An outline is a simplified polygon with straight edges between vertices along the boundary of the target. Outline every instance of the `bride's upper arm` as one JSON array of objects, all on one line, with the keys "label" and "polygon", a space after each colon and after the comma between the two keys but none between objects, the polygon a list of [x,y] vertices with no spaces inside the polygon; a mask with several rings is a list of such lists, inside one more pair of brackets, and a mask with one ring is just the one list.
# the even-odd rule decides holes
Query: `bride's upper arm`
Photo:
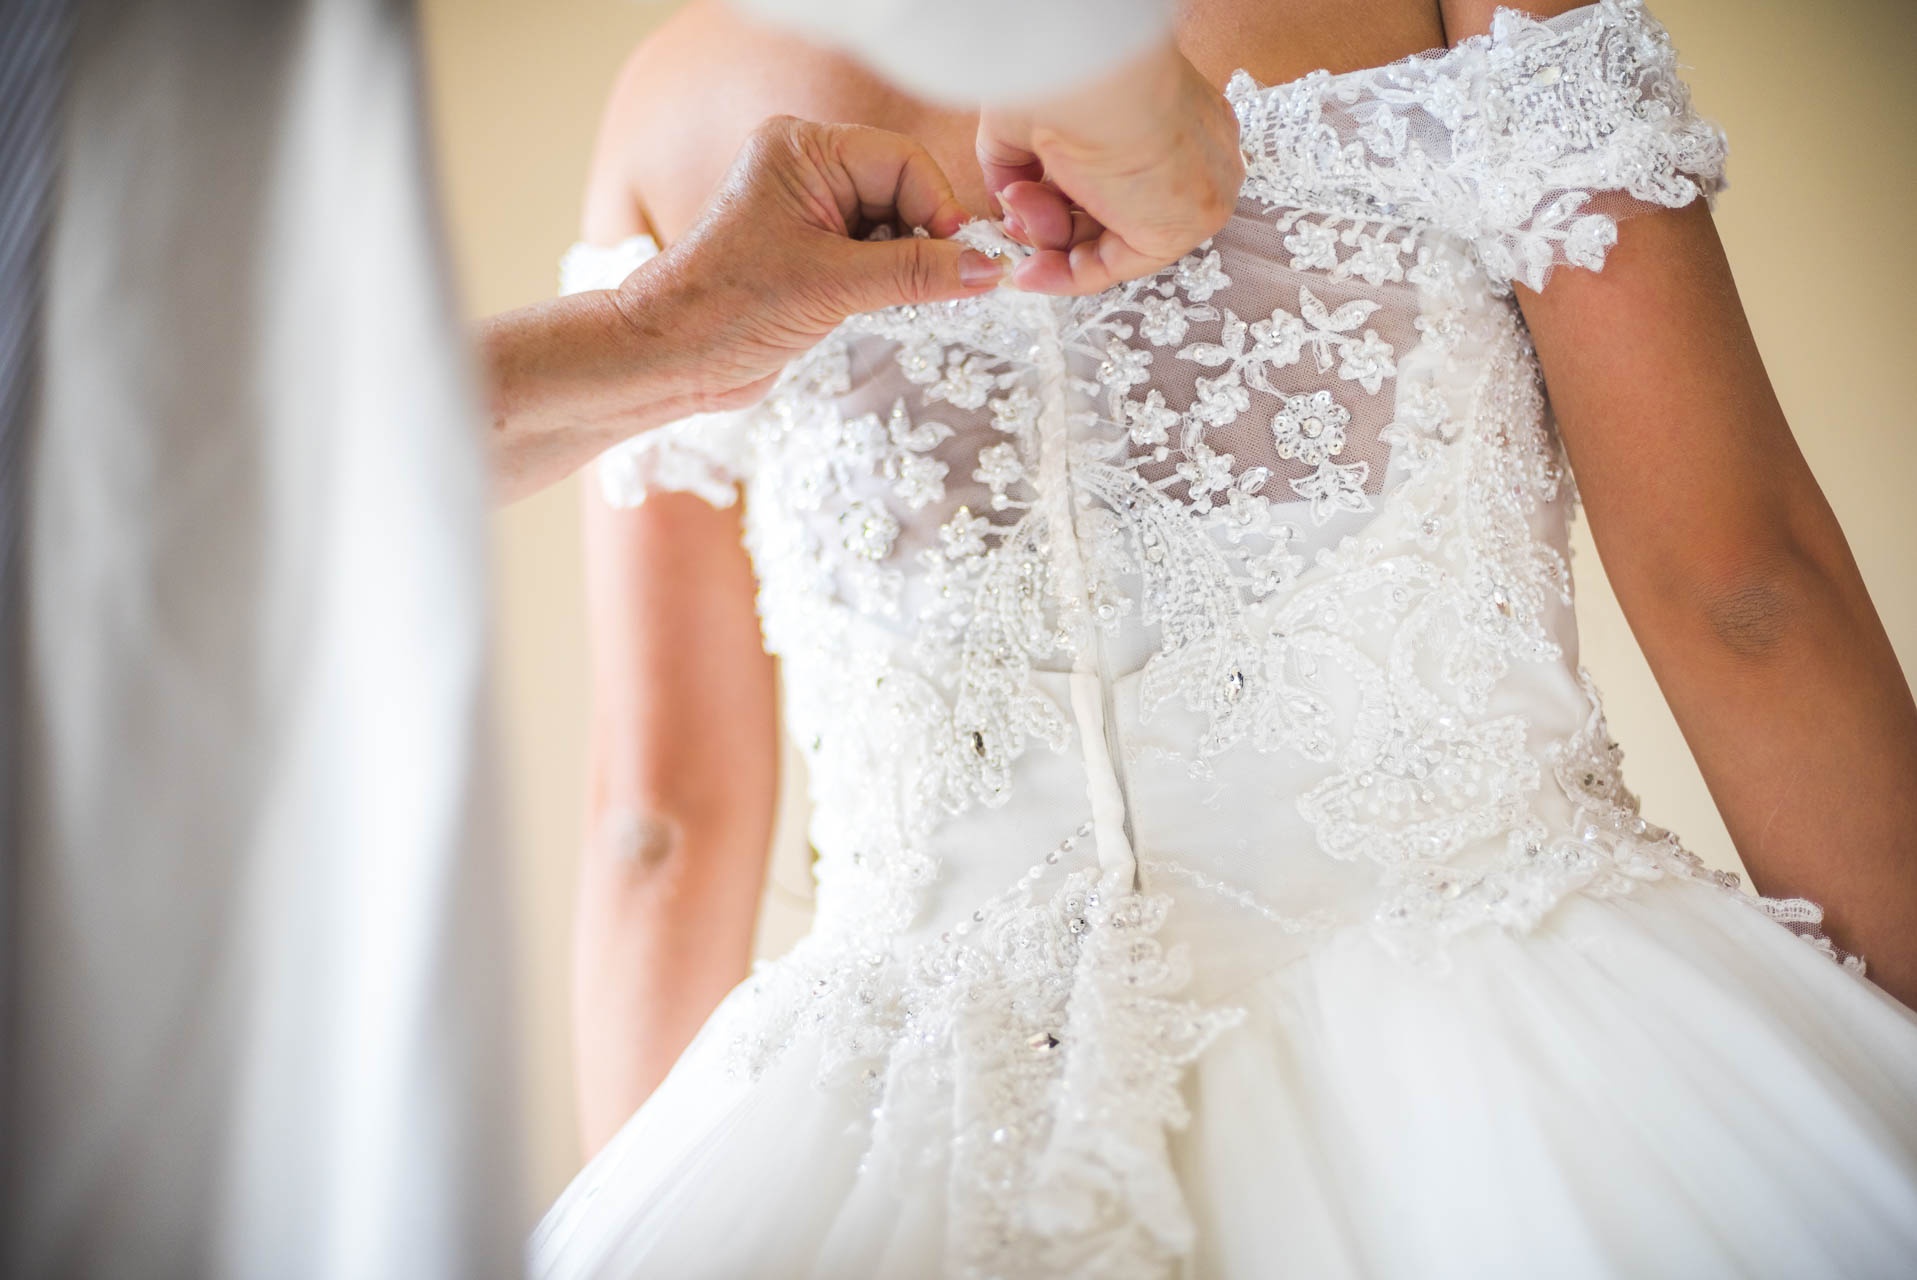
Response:
[{"label": "bride's upper arm", "polygon": [[[1583,15],[1618,38],[1593,42],[1574,18],[1557,25],[1567,63],[1542,70],[1589,81],[1588,110],[1619,113],[1617,129],[1569,130],[1562,156],[1534,146],[1488,147],[1477,153],[1492,167],[1509,151],[1520,166],[1508,180],[1522,193],[1531,160],[1563,167],[1537,189],[1539,211],[1512,225],[1471,226],[1481,250],[1502,258],[1539,357],[1551,401],[1604,564],[1634,625],[1699,634],[1715,599],[1738,597],[1782,563],[1840,559],[1841,539],[1773,394],[1710,212],[1708,196],[1720,182],[1723,146],[1710,124],[1692,112],[1663,29],[1628,5]],[[1572,0],[1440,0],[1451,44],[1491,31],[1500,7],[1546,21],[1587,7]],[[1516,17],[1495,38],[1517,49],[1538,43]],[[1625,100],[1632,91],[1654,96],[1664,111],[1638,115]],[[1506,174],[1476,174],[1485,183],[1506,181]],[[1495,79],[1481,93],[1510,91]],[[1583,221],[1603,232],[1578,235]]]},{"label": "bride's upper arm", "polygon": [[[765,653],[755,607],[756,579],[742,540],[741,504],[713,505],[715,483],[692,486],[700,492],[671,492],[670,478],[636,506],[614,505],[598,464],[582,483],[593,715],[590,804],[595,816],[632,810],[668,818],[704,845],[698,829],[715,822],[770,822],[776,750],[772,661]],[[586,183],[581,233],[587,242],[611,246],[637,234],[668,242],[684,229],[731,158],[727,135],[740,111],[713,108],[715,42],[723,36],[724,14],[696,3],[672,18],[630,56],[607,97]],[[707,468],[721,481],[726,467]]]},{"label": "bride's upper arm", "polygon": [[773,665],[764,648],[755,607],[756,579],[741,541],[739,506],[715,507],[693,494],[660,492],[633,509],[610,506],[595,484],[585,485],[584,530],[592,700],[590,803],[595,815],[630,811],[670,820],[676,829],[700,843],[712,827],[746,820],[769,833],[776,766]]},{"label": "bride's upper arm", "polygon": [[1716,595],[1736,594],[1736,584],[1804,551],[1803,539],[1842,543],[1771,387],[1710,212],[1701,201],[1624,220],[1600,271],[1557,270],[1540,293],[1518,287],[1518,295],[1595,539],[1621,601],[1642,618],[1671,609],[1690,614]]},{"label": "bride's upper arm", "polygon": [[[1512,280],[1600,555],[1640,642],[1707,661],[1723,631],[1714,617],[1779,578],[1852,573],[1841,532],[1790,431],[1743,308],[1706,196],[1717,186],[1723,153],[1674,87],[1670,52],[1655,28],[1632,26],[1624,68],[1645,77],[1670,108],[1634,147],[1617,142],[1627,131],[1609,134],[1610,168],[1634,176],[1625,190],[1573,190],[1591,203],[1571,208],[1575,217],[1597,210],[1615,216],[1608,250],[1600,237],[1528,288],[1521,274]],[[1445,0],[1447,23],[1489,20],[1490,2]],[[1587,163],[1566,173],[1590,185]],[[1451,28],[1453,41],[1473,33]]]}]

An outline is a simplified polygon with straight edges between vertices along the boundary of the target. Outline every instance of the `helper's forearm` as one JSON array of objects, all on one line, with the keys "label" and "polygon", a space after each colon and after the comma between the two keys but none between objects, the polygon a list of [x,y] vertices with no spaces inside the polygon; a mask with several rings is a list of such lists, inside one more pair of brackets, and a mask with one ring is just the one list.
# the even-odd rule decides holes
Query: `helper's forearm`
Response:
[{"label": "helper's forearm", "polygon": [[614,293],[601,290],[570,295],[490,317],[480,325],[479,346],[489,401],[488,447],[499,501],[513,501],[565,478],[609,446],[636,433],[686,415],[694,410],[677,367],[654,355],[614,302]]}]

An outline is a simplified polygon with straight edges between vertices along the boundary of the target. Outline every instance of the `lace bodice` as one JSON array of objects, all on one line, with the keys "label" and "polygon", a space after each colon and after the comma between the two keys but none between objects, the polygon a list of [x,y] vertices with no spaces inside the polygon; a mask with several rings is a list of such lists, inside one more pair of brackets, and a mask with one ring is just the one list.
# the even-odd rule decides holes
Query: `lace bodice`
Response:
[{"label": "lace bodice", "polygon": [[[786,668],[785,720],[809,764],[820,883],[818,926],[796,955],[765,971],[763,1015],[741,1034],[740,1061],[764,1062],[804,1026],[829,1027],[837,1047],[822,1071],[861,1075],[873,1089],[980,1033],[980,1007],[1009,1056],[990,1069],[984,1119],[1027,1140],[983,1144],[965,1176],[1022,1191],[975,1196],[978,1274],[1026,1274],[1059,1239],[1118,1231],[1130,1274],[1157,1274],[1188,1226],[1140,1153],[1179,1115],[1178,1071],[1232,1020],[1215,996],[1341,927],[1363,927],[1407,963],[1442,965],[1445,938],[1475,926],[1529,930],[1568,892],[1615,893],[1670,874],[1735,885],[1637,816],[1595,695],[1577,665],[1565,536],[1574,494],[1511,285],[1544,288],[1558,269],[1600,269],[1621,217],[1713,196],[1723,186],[1724,136],[1693,112],[1664,30],[1633,0],[1605,0],[1545,22],[1501,9],[1489,35],[1376,69],[1260,87],[1241,71],[1229,84],[1249,170],[1235,217],[1212,240],[1161,273],[1082,300],[1014,293],[856,316],[788,372],[753,410],[684,421],[610,451],[599,476],[616,504],[674,487],[728,503],[741,488],[766,640]],[[651,252],[645,239],[568,256],[567,289],[612,286]],[[1814,905],[1749,899],[1816,939]],[[987,223],[961,233],[988,253],[1024,252]],[[1057,1204],[1033,1189],[1075,1189]]]}]

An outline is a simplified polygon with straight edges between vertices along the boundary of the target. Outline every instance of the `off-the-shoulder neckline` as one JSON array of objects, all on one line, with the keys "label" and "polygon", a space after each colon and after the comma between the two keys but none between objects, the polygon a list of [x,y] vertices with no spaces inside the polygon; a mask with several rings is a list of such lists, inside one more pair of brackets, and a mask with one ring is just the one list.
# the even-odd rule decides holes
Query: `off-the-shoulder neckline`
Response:
[{"label": "off-the-shoulder neckline", "polygon": [[1489,30],[1464,37],[1454,44],[1433,46],[1384,63],[1337,72],[1320,67],[1288,80],[1265,85],[1243,68],[1235,69],[1227,79],[1226,93],[1236,106],[1247,98],[1277,96],[1308,85],[1328,85],[1415,68],[1430,73],[1471,54],[1489,49],[1509,38],[1513,22],[1527,28],[1538,27],[1568,31],[1583,22],[1591,12],[1608,9],[1642,12],[1645,0],[1594,0],[1546,18],[1506,4],[1496,5]]},{"label": "off-the-shoulder neckline", "polygon": [[[1313,69],[1289,80],[1264,85],[1243,68],[1236,68],[1228,78],[1225,91],[1236,113],[1251,99],[1276,97],[1308,85],[1330,85],[1415,67],[1430,72],[1465,55],[1491,48],[1508,37],[1511,23],[1570,30],[1593,11],[1605,9],[1643,10],[1643,0],[1596,0],[1545,19],[1521,9],[1501,4],[1495,7],[1490,29],[1462,38],[1454,44],[1435,46],[1380,64],[1333,73],[1326,68]],[[649,233],[639,232],[609,246],[580,241],[574,247],[609,253],[643,245],[658,253],[663,246]]]}]

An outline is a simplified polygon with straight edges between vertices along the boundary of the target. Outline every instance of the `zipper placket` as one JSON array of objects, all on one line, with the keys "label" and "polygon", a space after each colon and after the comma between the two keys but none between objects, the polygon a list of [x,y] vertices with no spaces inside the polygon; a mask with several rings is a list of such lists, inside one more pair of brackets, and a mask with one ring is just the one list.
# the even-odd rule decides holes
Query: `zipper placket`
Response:
[{"label": "zipper placket", "polygon": [[1107,672],[1104,642],[1093,608],[1077,522],[1077,493],[1071,479],[1071,445],[1067,399],[1069,377],[1060,329],[1061,311],[1069,302],[1033,296],[1034,349],[1031,354],[1039,382],[1039,499],[1045,506],[1062,628],[1073,648],[1071,683],[1073,711],[1079,730],[1098,861],[1106,878],[1134,891],[1140,887],[1138,863],[1133,846],[1133,825],[1118,731],[1115,700]]}]

